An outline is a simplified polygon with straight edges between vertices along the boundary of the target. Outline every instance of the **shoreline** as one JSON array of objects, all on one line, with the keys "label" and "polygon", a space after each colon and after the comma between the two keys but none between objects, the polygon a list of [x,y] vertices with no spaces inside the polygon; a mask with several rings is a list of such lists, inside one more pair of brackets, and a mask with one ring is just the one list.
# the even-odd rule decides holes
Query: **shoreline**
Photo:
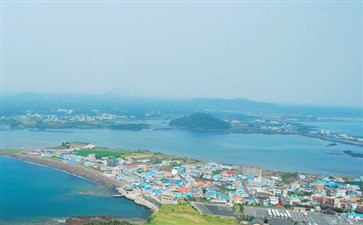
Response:
[{"label": "shoreline", "polygon": [[19,154],[15,155],[5,154],[0,154],[2,156],[11,157],[29,163],[39,164],[41,166],[46,166],[51,168],[60,170],[83,179],[86,179],[92,182],[94,182],[103,186],[106,188],[111,189],[117,192],[117,197],[123,197],[128,199],[132,201],[136,204],[140,205],[149,209],[153,213],[158,211],[160,206],[154,202],[152,202],[143,195],[135,191],[130,193],[123,188],[125,183],[104,175],[95,171],[86,168],[79,165],[70,164],[60,161],[58,161],[41,157],[26,155]]}]

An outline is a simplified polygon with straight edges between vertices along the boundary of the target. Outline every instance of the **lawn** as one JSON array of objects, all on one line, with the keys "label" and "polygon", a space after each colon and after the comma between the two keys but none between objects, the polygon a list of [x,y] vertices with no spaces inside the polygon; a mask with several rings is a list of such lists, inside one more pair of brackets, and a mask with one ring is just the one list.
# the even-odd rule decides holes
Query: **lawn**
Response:
[{"label": "lawn", "polygon": [[196,210],[192,206],[185,202],[176,205],[168,204],[164,204],[160,209],[157,214],[153,216],[150,222],[146,223],[148,225],[180,225],[191,224],[212,225],[237,225],[238,223],[236,219],[231,217],[226,217],[207,215],[201,214]]},{"label": "lawn", "polygon": [[94,148],[96,149],[79,150],[75,152],[74,153],[74,154],[85,157],[89,155],[94,153],[96,156],[96,158],[107,157],[121,157],[130,154],[130,151],[126,150],[115,150],[104,148]]}]

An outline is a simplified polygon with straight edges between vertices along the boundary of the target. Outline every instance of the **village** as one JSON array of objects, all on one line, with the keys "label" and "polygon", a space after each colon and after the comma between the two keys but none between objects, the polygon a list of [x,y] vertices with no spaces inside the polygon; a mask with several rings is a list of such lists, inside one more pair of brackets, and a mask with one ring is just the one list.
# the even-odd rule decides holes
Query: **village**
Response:
[{"label": "village", "polygon": [[[245,165],[226,165],[215,162],[205,162],[139,150],[115,150],[99,147],[86,143],[65,143],[62,147],[28,150],[21,153],[61,161],[67,164],[79,165],[100,173],[104,176],[118,181],[121,185],[117,187],[119,194],[128,198],[155,211],[163,204],[176,204],[187,199],[199,212],[224,216],[233,216],[246,223],[257,224],[260,220],[262,224],[269,220],[269,224],[299,224],[294,222],[302,222],[302,224],[351,224],[363,223],[362,177],[327,176],[296,173],[288,173],[264,170],[260,167]],[[320,223],[315,222],[314,217],[320,218]]]}]

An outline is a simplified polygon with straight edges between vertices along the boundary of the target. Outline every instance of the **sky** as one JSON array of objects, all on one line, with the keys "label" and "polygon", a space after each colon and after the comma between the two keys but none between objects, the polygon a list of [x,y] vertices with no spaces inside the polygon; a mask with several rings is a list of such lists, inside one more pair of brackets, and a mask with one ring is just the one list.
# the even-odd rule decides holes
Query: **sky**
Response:
[{"label": "sky", "polygon": [[174,98],[211,97],[216,98],[246,98],[254,100],[279,103],[324,105],[363,106],[362,53],[362,3],[345,1],[337,2],[305,2],[301,1],[289,2],[253,2],[249,1],[231,2],[152,1],[126,2],[35,2],[2,2],[2,93],[40,92],[45,93],[85,93],[96,94],[112,92],[127,96],[140,96]]}]

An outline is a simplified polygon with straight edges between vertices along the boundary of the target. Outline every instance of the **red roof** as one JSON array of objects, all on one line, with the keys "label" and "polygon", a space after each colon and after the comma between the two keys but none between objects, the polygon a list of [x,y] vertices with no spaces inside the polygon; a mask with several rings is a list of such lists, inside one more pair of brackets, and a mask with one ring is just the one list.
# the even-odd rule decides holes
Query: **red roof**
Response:
[{"label": "red roof", "polygon": [[188,187],[177,187],[176,190],[180,192],[185,193],[190,192],[190,188]]},{"label": "red roof", "polygon": [[235,174],[233,172],[229,170],[225,170],[224,172],[223,170],[223,174],[231,175]]}]

